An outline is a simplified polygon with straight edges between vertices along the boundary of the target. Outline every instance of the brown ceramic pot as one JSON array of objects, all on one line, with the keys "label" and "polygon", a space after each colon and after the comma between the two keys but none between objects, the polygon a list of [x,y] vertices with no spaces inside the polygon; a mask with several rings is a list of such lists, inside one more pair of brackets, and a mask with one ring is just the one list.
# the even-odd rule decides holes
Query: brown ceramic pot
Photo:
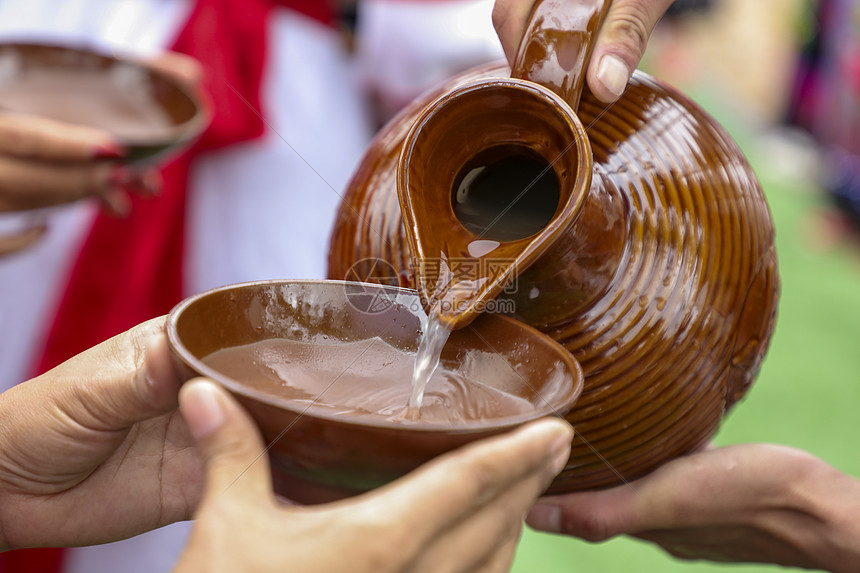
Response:
[{"label": "brown ceramic pot", "polygon": [[[489,387],[497,388],[518,402],[530,404],[531,408],[505,411],[480,419],[391,421],[380,416],[333,409],[317,403],[333,396],[366,392],[366,381],[348,377],[349,371],[362,355],[378,343],[410,352],[416,351],[425,316],[415,291],[384,286],[334,281],[262,281],[218,288],[187,299],[172,310],[167,322],[167,337],[176,362],[186,378],[203,374],[217,381],[231,391],[253,417],[266,440],[277,492],[298,502],[311,503],[330,501],[377,487],[404,474],[436,456],[473,441],[498,434],[540,417],[568,413],[583,389],[583,374],[577,362],[556,342],[536,330],[509,317],[486,315],[475,322],[472,328],[453,333],[441,357],[441,364]],[[322,371],[309,403],[308,395],[290,396],[279,379],[262,381],[254,372],[228,375],[204,360],[214,352],[277,339],[324,345],[332,352],[341,342],[358,346],[359,351],[333,374]],[[407,391],[412,387],[409,375],[390,380]],[[235,369],[235,355],[228,365]]]},{"label": "brown ceramic pot", "polygon": [[[543,157],[560,181],[559,203],[548,225],[536,235],[498,245],[512,271],[478,294],[482,301],[508,287],[517,317],[561,342],[582,365],[586,377],[584,394],[567,418],[578,432],[569,464],[549,490],[554,493],[610,486],[637,478],[673,458],[697,449],[712,437],[725,413],[745,394],[758,372],[774,326],[779,287],[772,218],[756,176],[735,143],[699,106],[672,88],[637,70],[620,100],[607,107],[586,91],[579,95],[589,44],[605,7],[601,1],[587,8],[568,0],[546,0],[537,6],[512,79],[505,65],[470,70],[413,103],[380,131],[351,182],[332,235],[328,275],[418,287],[428,299],[435,279],[422,260],[442,252],[479,263],[465,247],[481,237],[465,228],[454,211],[457,175],[472,156],[496,145],[519,145]],[[475,316],[475,307],[466,307],[467,318],[448,317],[453,326],[463,326]],[[503,110],[490,121],[481,120],[492,108]],[[553,16],[589,9],[566,19]]]}]

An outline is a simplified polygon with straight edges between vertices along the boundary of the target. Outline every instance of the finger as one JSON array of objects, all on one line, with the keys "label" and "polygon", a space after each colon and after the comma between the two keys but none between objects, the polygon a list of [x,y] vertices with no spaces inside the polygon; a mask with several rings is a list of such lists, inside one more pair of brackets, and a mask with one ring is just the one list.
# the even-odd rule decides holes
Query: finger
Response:
[{"label": "finger", "polygon": [[0,211],[11,211],[47,207],[71,202],[107,191],[110,187],[111,169],[109,165],[101,164],[41,163],[0,155]]},{"label": "finger", "polygon": [[[32,474],[24,481],[33,485],[44,481],[45,492],[55,492],[75,485],[92,472],[94,467],[109,458],[126,438],[136,422],[152,419],[175,410],[180,380],[169,359],[162,333],[165,321],[164,317],[148,322],[76,356],[28,383],[15,386],[3,394],[3,421],[16,429],[17,435],[39,435],[40,446],[36,451],[27,446],[27,441],[15,440],[4,455],[23,468],[31,468]],[[62,469],[52,466],[57,459],[65,460]],[[152,356],[151,364],[146,362],[146,356]]]},{"label": "finger", "polygon": [[466,573],[506,573],[510,571],[514,559],[520,536],[516,535],[505,543],[498,549],[490,555],[488,559],[483,563],[470,570],[462,570]]},{"label": "finger", "polygon": [[125,218],[129,216],[132,209],[131,194],[147,198],[157,196],[160,191],[163,180],[160,172],[154,168],[142,168],[116,167],[111,171],[108,181],[108,188],[99,194],[99,198],[106,213],[117,218]]},{"label": "finger", "polygon": [[261,499],[273,499],[272,488],[267,455],[259,432],[250,417],[228,393],[213,382],[203,379],[196,379],[186,383],[180,392],[180,411],[199,447],[206,466],[206,490],[204,498],[210,502],[229,491],[230,499],[252,504],[248,507],[259,506]]},{"label": "finger", "polygon": [[203,68],[199,61],[189,56],[175,52],[163,52],[157,56],[146,60],[145,64],[193,88],[199,85],[203,78]]},{"label": "finger", "polygon": [[100,195],[100,199],[103,211],[110,216],[117,218],[125,218],[130,215],[132,207],[131,200],[126,192],[121,189],[111,189]]},{"label": "finger", "polygon": [[500,549],[518,540],[521,533],[524,516],[535,500],[547,487],[549,480],[539,474],[533,475],[509,489],[456,525],[443,531],[438,537],[427,545],[422,557],[422,562],[428,564],[427,568],[418,565],[415,570],[426,570],[431,563],[441,571],[456,571],[471,572],[480,568],[485,564],[501,558],[498,554]]},{"label": "finger", "polygon": [[[114,376],[98,386],[97,391],[101,399],[91,401],[97,406],[101,405],[105,411],[101,417],[106,422],[120,428],[175,410],[178,404],[178,395],[182,379],[172,360],[164,331],[166,317],[160,317],[143,323],[87,351],[85,357],[99,380],[103,378],[104,371],[110,368],[130,374],[125,376]],[[103,370],[99,373],[97,367]]]},{"label": "finger", "polygon": [[[161,317],[148,322],[86,351],[27,383],[16,386],[4,393],[4,405],[15,425],[23,435],[30,431],[37,431],[44,437],[42,449],[35,453],[23,447],[16,452],[22,467],[43,468],[57,456],[67,456],[70,445],[79,446],[85,443],[95,457],[77,457],[67,461],[64,471],[66,476],[76,476],[78,472],[90,472],[100,456],[109,456],[126,437],[135,422],[152,419],[175,409],[180,379],[169,360],[162,333],[165,319]],[[45,475],[55,475],[55,469],[48,468]],[[150,365],[146,361],[146,356],[154,356]],[[31,404],[39,404],[41,408],[33,409]]]},{"label": "finger", "polygon": [[161,174],[153,168],[134,169],[123,166],[99,164],[47,163],[24,160],[0,155],[0,211],[15,211],[46,207],[73,202],[89,196],[98,196],[110,206],[117,206],[119,214],[123,213],[121,206],[116,205],[116,196],[106,197],[119,191],[128,192],[145,197],[157,195],[161,185]]},{"label": "finger", "polygon": [[135,333],[137,344],[144,344],[146,349],[144,357],[144,367],[143,371],[146,400],[154,404],[156,409],[161,410],[172,411],[178,407],[178,394],[184,380],[177,368],[164,331],[166,317],[160,317],[142,324],[139,331]]},{"label": "finger", "polygon": [[163,177],[161,173],[157,168],[151,167],[148,168],[143,167],[139,168],[127,168],[129,173],[127,181],[122,184],[123,189],[129,192],[142,197],[154,197],[160,193],[163,183]]},{"label": "finger", "polygon": [[[737,505],[737,490],[743,490],[745,499],[764,499],[768,494],[766,486],[763,491],[752,491],[744,477],[742,466],[732,456],[733,448],[723,448],[677,458],[648,475],[629,484],[601,491],[585,492],[541,499],[530,512],[526,521],[529,526],[542,531],[572,535],[591,541],[602,541],[621,534],[635,534],[650,530],[717,522],[726,515],[738,517],[746,504]],[[718,504],[712,503],[715,495],[724,500]],[[762,483],[757,477],[753,483]]]},{"label": "finger", "polygon": [[463,552],[454,547],[454,553],[445,554],[441,551],[433,551],[432,553],[423,555],[421,559],[409,568],[410,571],[424,571],[459,573],[507,573],[511,568],[515,555],[521,532],[521,527],[517,527],[516,533],[500,540],[497,544],[484,555],[475,560],[471,559],[470,551]]},{"label": "finger", "polygon": [[593,94],[600,100],[607,103],[613,102],[621,96],[633,71],[637,66],[643,55],[652,31],[662,15],[674,0],[613,0],[599,34],[587,73],[587,82]]},{"label": "finger", "polygon": [[530,482],[532,489],[540,482],[545,487],[567,461],[573,432],[568,423],[555,419],[546,419],[532,424],[506,435],[477,442],[438,459],[406,478],[370,494],[368,508],[380,513],[380,503],[371,502],[377,498],[386,509],[381,512],[401,523],[418,544],[433,539],[524,482]]},{"label": "finger", "polygon": [[82,162],[97,159],[118,159],[124,157],[125,151],[109,133],[91,127],[60,122],[37,116],[20,114],[0,113],[0,153],[24,159],[57,162]]},{"label": "finger", "polygon": [[618,535],[638,530],[639,526],[639,511],[635,491],[625,485],[607,490],[543,498],[530,510],[526,518],[526,523],[535,530],[553,533],[570,535],[594,542],[603,541]]},{"label": "finger", "polygon": [[498,35],[509,64],[513,66],[518,48],[524,34],[533,5],[535,0],[496,0],[492,14],[493,24]]},{"label": "finger", "polygon": [[152,418],[175,410],[181,379],[170,358],[163,332],[165,316],[145,322],[128,331],[83,352],[33,381],[39,385],[30,387],[44,394],[48,406],[63,412],[65,416],[87,430],[106,432],[127,430],[134,423]]},{"label": "finger", "polygon": [[28,247],[44,236],[48,228],[45,223],[38,223],[20,232],[8,235],[0,235],[0,257],[7,254],[13,253]]}]

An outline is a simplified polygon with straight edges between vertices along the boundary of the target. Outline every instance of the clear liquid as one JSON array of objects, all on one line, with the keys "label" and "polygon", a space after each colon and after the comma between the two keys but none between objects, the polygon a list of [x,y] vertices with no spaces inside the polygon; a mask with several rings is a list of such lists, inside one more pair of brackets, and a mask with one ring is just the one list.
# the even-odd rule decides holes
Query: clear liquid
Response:
[{"label": "clear liquid", "polygon": [[420,418],[420,412],[426,387],[438,366],[443,348],[451,333],[449,325],[443,321],[434,307],[428,316],[426,325],[419,344],[412,376],[411,392],[407,407],[406,417],[414,421]]},{"label": "clear liquid", "polygon": [[[549,223],[557,210],[560,197],[560,184],[555,172],[543,158],[525,147],[513,145],[503,145],[490,148],[480,153],[464,166],[455,181],[452,201],[455,214],[461,224],[480,238],[467,244],[468,255],[476,259],[490,257],[503,241],[516,240],[536,234]],[[439,361],[440,354],[450,334],[450,325],[441,316],[458,316],[461,307],[466,308],[486,282],[498,278],[493,276],[456,276],[447,264],[447,255],[443,252],[437,265],[433,265],[438,271],[435,284],[431,290],[433,298],[417,355],[412,380],[412,391],[407,409],[409,419],[419,419],[424,389]]]},{"label": "clear liquid", "polygon": [[[526,147],[515,145],[498,145],[485,150],[478,154],[463,167],[455,180],[452,196],[452,204],[455,215],[463,226],[479,237],[466,246],[469,257],[476,259],[490,258],[502,242],[521,239],[536,234],[549,223],[557,210],[560,198],[560,183],[552,166],[539,155]],[[436,271],[435,284],[427,290],[433,294],[427,321],[417,354],[412,379],[412,390],[407,407],[407,417],[415,421],[423,415],[421,409],[426,385],[432,377],[439,362],[441,352],[451,332],[449,322],[442,318],[460,315],[488,280],[499,280],[499,276],[454,274],[448,264],[448,253],[440,253],[440,259],[431,267]],[[419,277],[422,283],[433,274]]]}]

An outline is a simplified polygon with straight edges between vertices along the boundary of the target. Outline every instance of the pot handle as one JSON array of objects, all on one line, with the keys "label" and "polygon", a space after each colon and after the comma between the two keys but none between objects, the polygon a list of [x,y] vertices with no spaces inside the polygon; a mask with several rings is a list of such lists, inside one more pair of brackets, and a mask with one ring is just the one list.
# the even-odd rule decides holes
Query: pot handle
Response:
[{"label": "pot handle", "polygon": [[533,6],[523,39],[519,47],[512,72],[512,77],[531,81],[543,85],[561,97],[576,111],[578,107],[588,65],[598,33],[612,0],[537,0]]}]

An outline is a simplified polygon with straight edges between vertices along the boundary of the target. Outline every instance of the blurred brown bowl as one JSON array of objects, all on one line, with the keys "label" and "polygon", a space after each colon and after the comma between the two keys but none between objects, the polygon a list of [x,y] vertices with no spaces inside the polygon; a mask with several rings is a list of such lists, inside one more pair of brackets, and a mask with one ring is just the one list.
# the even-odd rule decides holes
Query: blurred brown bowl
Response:
[{"label": "blurred brown bowl", "polygon": [[43,117],[55,120],[102,129],[112,134],[127,151],[124,161],[137,162],[156,159],[189,143],[204,130],[210,120],[207,108],[195,93],[179,79],[145,63],[119,58],[83,47],[21,43],[0,43],[0,110]]},{"label": "blurred brown bowl", "polygon": [[[537,418],[568,413],[583,389],[583,376],[578,362],[556,342],[513,318],[490,314],[479,317],[469,328],[453,332],[442,354],[442,363],[451,369],[463,366],[474,351],[501,356],[517,375],[517,387],[503,389],[534,405],[530,412],[479,420],[397,422],[380,417],[343,414],[262,391],[213,369],[202,360],[216,351],[278,338],[311,343],[357,342],[377,337],[392,346],[413,353],[417,348],[424,314],[416,291],[380,285],[334,281],[263,281],[222,287],[187,299],[171,310],[166,333],[175,358],[185,377],[201,375],[214,379],[233,393],[256,421],[269,447],[276,492],[303,504],[329,501],[372,489],[397,478],[438,455],[478,439],[498,434]],[[489,387],[499,383],[498,367],[484,372],[471,361],[469,377]],[[409,378],[392,382],[410,386]],[[321,390],[330,381],[320,381]]]}]

